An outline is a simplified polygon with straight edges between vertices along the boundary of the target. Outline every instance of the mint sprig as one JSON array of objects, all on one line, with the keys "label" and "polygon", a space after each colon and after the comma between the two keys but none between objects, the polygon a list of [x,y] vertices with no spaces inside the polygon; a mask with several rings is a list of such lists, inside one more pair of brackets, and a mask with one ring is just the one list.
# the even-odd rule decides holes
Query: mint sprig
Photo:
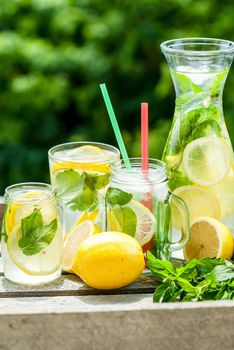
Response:
[{"label": "mint sprig", "polygon": [[148,266],[152,273],[161,283],[160,285],[156,287],[153,298],[153,302],[168,302],[177,300],[184,301],[196,301],[209,300],[234,299],[234,265],[232,262],[222,259],[211,259],[207,258],[199,259],[194,259],[181,267],[175,268],[171,262],[167,261],[163,261],[155,258],[149,251],[147,254]]},{"label": "mint sprig", "polygon": [[44,225],[42,215],[40,209],[34,209],[30,215],[26,217],[21,220],[21,228],[22,236],[18,242],[18,244],[24,254],[29,256],[34,255],[38,253],[49,245],[52,241],[54,237],[57,230],[57,219],[52,220],[48,225]]}]

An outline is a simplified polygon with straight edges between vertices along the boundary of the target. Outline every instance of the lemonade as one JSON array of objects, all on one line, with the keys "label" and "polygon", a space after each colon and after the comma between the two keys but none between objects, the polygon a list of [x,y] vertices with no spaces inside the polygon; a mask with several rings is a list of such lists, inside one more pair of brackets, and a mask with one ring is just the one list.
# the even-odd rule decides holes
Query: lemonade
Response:
[{"label": "lemonade", "polygon": [[[114,169],[112,173],[110,186],[107,192],[106,198],[107,212],[107,229],[111,231],[123,232],[135,238],[142,247],[144,252],[150,249],[159,259],[170,259],[171,254],[171,250],[177,250],[183,247],[188,240],[189,230],[188,212],[184,202],[178,197],[171,196],[169,192],[166,167],[164,162],[154,159],[149,159],[149,171],[142,171],[141,166],[141,159],[130,159],[131,165],[131,169],[126,169],[123,163]],[[172,242],[171,233],[171,203],[174,203],[179,210],[183,217],[180,222],[178,228],[182,233],[176,243]]]},{"label": "lemonade", "polygon": [[105,211],[105,195],[109,183],[111,168],[118,163],[120,155],[118,150],[114,147],[99,143],[93,143],[75,142],[60,145],[53,147],[49,152],[49,157],[51,180],[52,184],[55,188],[57,194],[64,234],[68,235],[82,222],[89,220],[95,224],[95,230],[100,231],[104,231],[106,226]]},{"label": "lemonade", "polygon": [[58,212],[56,207],[55,194],[52,186],[38,183],[24,183],[8,187],[5,192],[5,200],[6,206],[2,228],[2,261],[5,277],[14,282],[24,284],[30,284],[30,285],[43,283],[51,281],[59,277],[61,273],[63,241]]},{"label": "lemonade", "polygon": [[[214,39],[201,39],[183,39],[173,40],[163,43],[161,47],[168,61],[176,91],[176,104],[173,122],[164,151],[163,158],[167,165],[170,180],[169,185],[174,194],[180,196],[188,206],[191,223],[202,217],[213,218],[227,225],[234,235],[234,180],[233,153],[222,110],[222,94],[224,85],[233,56],[234,48],[233,43],[227,41]],[[173,224],[175,233],[181,218],[180,210],[174,206],[173,211],[176,218]]]}]

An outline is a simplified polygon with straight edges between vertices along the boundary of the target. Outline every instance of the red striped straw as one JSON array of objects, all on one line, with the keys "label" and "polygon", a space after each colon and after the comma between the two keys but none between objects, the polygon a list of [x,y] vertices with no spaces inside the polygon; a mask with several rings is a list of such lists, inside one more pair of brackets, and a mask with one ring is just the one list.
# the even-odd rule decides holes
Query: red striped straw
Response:
[{"label": "red striped straw", "polygon": [[144,102],[142,103],[141,104],[141,153],[142,165],[142,169],[143,171],[147,171],[148,169],[148,103]]}]

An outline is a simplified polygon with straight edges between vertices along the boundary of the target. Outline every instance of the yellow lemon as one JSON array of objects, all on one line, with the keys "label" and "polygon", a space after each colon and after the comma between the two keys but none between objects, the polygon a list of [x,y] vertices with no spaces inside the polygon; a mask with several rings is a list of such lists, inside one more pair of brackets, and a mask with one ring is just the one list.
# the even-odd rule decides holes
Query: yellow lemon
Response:
[{"label": "yellow lemon", "polygon": [[74,259],[75,256],[80,245],[83,241],[91,236],[95,233],[95,227],[91,220],[85,220],[74,228],[67,236],[64,242],[63,266],[63,270],[70,273],[73,273],[72,266]]},{"label": "yellow lemon", "polygon": [[213,218],[207,217],[200,217],[192,223],[190,231],[190,238],[184,249],[184,255],[186,260],[189,261],[195,258],[201,258],[205,257],[214,258],[221,258],[228,259],[232,258],[234,245],[233,244],[233,237],[229,229],[221,222]]},{"label": "yellow lemon", "polygon": [[111,231],[97,234],[85,240],[78,249],[72,268],[75,273],[81,277],[83,281],[93,288],[102,289],[113,289],[125,286],[131,283],[137,279],[143,270],[145,265],[143,252],[139,243],[132,237],[126,234],[118,232]]}]

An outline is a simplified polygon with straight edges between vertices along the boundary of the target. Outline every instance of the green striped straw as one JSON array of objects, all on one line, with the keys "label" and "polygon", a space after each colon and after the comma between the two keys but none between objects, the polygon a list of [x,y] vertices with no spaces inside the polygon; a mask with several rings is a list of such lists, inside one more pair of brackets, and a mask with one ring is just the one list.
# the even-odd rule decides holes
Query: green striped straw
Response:
[{"label": "green striped straw", "polygon": [[100,87],[104,100],[108,113],[118,144],[126,169],[131,169],[131,166],[127,152],[119,127],[114,111],[112,106],[108,92],[105,84],[103,83],[104,84],[100,84]]}]

